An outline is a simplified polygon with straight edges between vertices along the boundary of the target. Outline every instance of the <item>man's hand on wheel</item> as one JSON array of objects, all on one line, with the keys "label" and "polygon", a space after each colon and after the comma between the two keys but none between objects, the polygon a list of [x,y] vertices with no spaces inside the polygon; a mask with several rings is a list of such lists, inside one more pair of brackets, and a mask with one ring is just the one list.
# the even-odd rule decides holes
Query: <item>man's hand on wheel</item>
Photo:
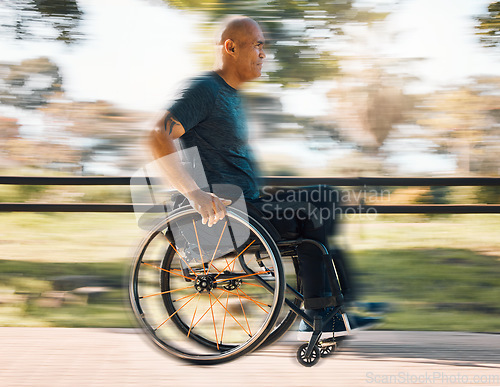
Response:
[{"label": "man's hand on wheel", "polygon": [[220,198],[214,194],[205,192],[201,190],[191,192],[187,196],[189,201],[194,210],[198,212],[202,217],[202,224],[208,224],[209,228],[220,220],[224,219],[227,213],[226,206],[231,204],[231,200]]}]

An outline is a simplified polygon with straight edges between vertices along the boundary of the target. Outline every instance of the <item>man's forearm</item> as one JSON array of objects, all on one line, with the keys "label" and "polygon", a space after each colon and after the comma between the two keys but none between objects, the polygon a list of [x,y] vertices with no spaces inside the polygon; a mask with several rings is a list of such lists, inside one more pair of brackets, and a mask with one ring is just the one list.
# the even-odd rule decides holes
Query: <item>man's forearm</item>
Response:
[{"label": "man's forearm", "polygon": [[162,170],[170,185],[182,194],[189,200],[190,204],[202,217],[202,222],[211,226],[226,216],[226,206],[231,204],[231,200],[223,199],[218,197],[214,194],[202,191],[193,178],[184,167],[178,154],[174,141],[183,135],[185,131],[181,123],[174,118],[168,111],[164,116],[157,124],[155,128],[151,133],[150,142],[151,149],[154,156],[158,161]]},{"label": "man's forearm", "polygon": [[191,192],[201,189],[199,187],[183,166],[179,157],[173,140],[166,135],[163,131],[163,128],[157,128],[152,131],[150,145],[154,158],[157,159],[163,172],[171,185],[185,196],[189,198]]}]

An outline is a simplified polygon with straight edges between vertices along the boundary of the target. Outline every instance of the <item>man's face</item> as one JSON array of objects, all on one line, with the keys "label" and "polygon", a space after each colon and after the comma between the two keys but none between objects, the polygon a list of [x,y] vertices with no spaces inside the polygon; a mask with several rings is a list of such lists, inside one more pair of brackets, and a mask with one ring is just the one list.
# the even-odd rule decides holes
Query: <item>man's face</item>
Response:
[{"label": "man's face", "polygon": [[237,67],[237,71],[242,81],[249,81],[261,76],[263,61],[266,56],[263,49],[265,41],[263,34],[260,28],[257,24],[250,24],[246,29],[245,33],[238,42],[238,55],[235,64]]}]

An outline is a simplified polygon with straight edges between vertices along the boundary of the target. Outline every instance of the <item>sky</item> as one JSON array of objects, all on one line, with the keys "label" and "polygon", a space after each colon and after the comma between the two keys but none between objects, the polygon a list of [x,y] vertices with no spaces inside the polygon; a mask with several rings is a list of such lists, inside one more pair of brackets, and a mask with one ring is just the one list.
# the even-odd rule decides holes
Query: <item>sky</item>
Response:
[{"label": "sky", "polygon": [[479,74],[500,74],[500,56],[494,55],[491,48],[485,48],[479,44],[479,37],[474,34],[474,15],[479,15],[487,12],[488,0],[418,0],[414,1],[402,2],[397,12],[390,16],[388,21],[393,31],[401,31],[394,45],[389,45],[385,47],[389,55],[406,58],[416,57],[429,58],[411,70],[423,78],[430,84],[441,86],[458,82],[472,75]]},{"label": "sky", "polygon": [[78,0],[78,4],[85,13],[80,28],[84,35],[84,39],[81,43],[69,46],[59,42],[43,42],[0,40],[1,61],[14,61],[41,56],[48,56],[58,64],[63,76],[65,89],[71,98],[78,100],[107,100],[129,109],[154,111],[162,107],[169,92],[180,80],[195,73],[200,70],[196,63],[196,56],[191,47],[196,41],[196,18],[178,10],[168,8],[162,1],[134,0]]}]

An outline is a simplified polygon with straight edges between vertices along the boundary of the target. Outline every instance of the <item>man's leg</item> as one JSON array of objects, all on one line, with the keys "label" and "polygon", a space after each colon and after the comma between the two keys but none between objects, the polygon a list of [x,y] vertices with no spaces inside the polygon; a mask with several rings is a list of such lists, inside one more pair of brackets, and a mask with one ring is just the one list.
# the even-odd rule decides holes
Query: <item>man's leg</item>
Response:
[{"label": "man's leg", "polygon": [[[311,239],[321,243],[328,249],[330,236],[333,234],[335,226],[336,207],[339,195],[337,191],[327,186],[314,186],[295,188],[277,189],[273,192],[267,191],[265,195],[257,205],[280,233],[297,233],[301,238]],[[298,246],[299,264],[299,275],[302,281],[306,309],[316,309],[321,310],[336,303],[328,284],[322,250],[313,244],[309,243],[303,243]],[[344,270],[339,275],[344,275]]]},{"label": "man's leg", "polygon": [[343,295],[346,302],[354,302],[357,296],[355,283],[355,279],[353,277],[353,272],[351,268],[351,262],[349,262],[344,252],[340,248],[334,247],[330,249],[330,255],[333,259],[338,276]]}]

